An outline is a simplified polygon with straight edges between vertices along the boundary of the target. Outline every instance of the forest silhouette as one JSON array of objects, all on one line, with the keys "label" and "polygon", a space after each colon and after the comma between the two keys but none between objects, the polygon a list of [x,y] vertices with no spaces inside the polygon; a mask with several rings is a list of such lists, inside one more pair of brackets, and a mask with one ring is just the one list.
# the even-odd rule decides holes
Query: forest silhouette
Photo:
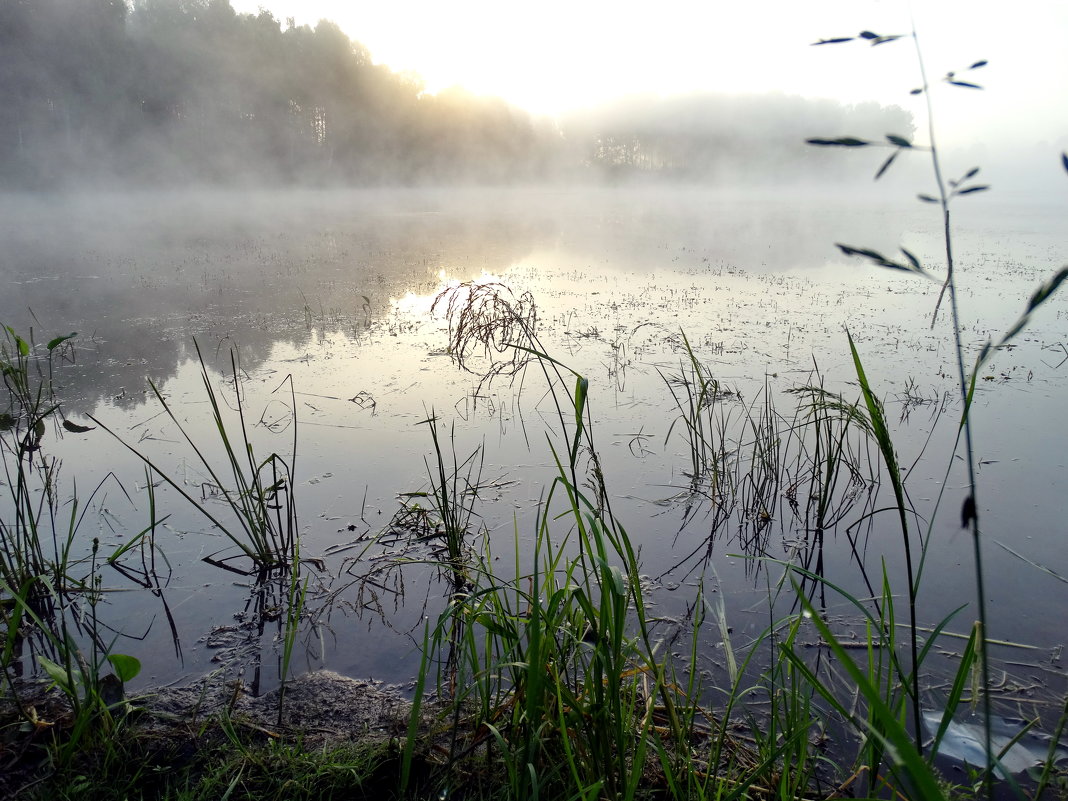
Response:
[{"label": "forest silhouette", "polygon": [[312,27],[278,20],[268,11],[241,15],[225,0],[6,0],[0,4],[0,178],[6,187],[38,188],[87,183],[151,186],[217,184],[366,186],[618,179],[639,176],[705,181],[832,177],[848,172],[824,154],[803,147],[802,140],[813,132],[911,133],[911,115],[897,107],[856,106],[777,95],[742,97],[706,94],[675,98],[633,97],[559,119],[536,118],[498,98],[476,96],[457,87],[430,95],[418,76],[373,63],[368,50],[326,19]]}]

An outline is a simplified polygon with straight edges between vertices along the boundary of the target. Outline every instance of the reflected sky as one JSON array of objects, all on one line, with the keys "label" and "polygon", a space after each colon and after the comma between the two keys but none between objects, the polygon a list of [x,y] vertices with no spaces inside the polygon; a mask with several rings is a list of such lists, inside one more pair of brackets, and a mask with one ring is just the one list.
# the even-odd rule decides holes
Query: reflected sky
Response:
[{"label": "reflected sky", "polygon": [[[231,350],[257,453],[291,453],[294,413],[298,431],[298,505],[306,555],[328,558],[317,593],[334,605],[318,618],[307,662],[378,679],[417,660],[411,632],[443,596],[426,570],[404,576],[405,604],[379,597],[386,613],[376,618],[344,583],[342,547],[386,526],[406,493],[426,489],[431,440],[424,420],[434,414],[452,431],[460,458],[482,448],[487,489],[479,513],[487,532],[507,551],[518,527],[524,543],[553,469],[545,439],[557,412],[538,369],[486,386],[449,358],[449,319],[430,310],[439,294],[466,281],[492,282],[532,293],[539,307],[539,335],[549,354],[591,379],[590,405],[609,493],[641,551],[655,614],[672,621],[687,608],[683,588],[698,581],[692,564],[671,570],[707,538],[715,510],[686,503],[686,445],[671,424],[678,415],[664,378],[680,371],[683,332],[716,378],[735,393],[726,411],[737,422],[767,393],[783,416],[794,415],[796,387],[820,381],[849,400],[858,395],[843,330],[852,330],[873,382],[898,423],[899,460],[914,467],[909,484],[920,517],[929,512],[945,472],[957,411],[945,320],[929,328],[939,285],[872,269],[837,255],[835,240],[892,251],[902,243],[926,263],[938,263],[938,224],[920,208],[771,195],[731,196],[714,192],[504,191],[436,193],[157,196],[109,205],[71,197],[58,204],[7,201],[0,228],[5,252],[2,321],[43,340],[57,332],[80,331],[75,349],[57,374],[66,413],[81,423],[90,412],[195,494],[209,479],[146,386],[152,377],[193,439],[219,458],[192,340],[196,336],[218,392],[232,397]],[[1066,485],[1062,409],[1068,366],[1061,363],[1068,332],[1065,299],[1057,297],[1010,350],[994,357],[976,390],[984,514],[989,536],[1060,576],[1067,575],[1057,499]],[[185,663],[177,666],[157,609],[117,593],[111,606],[133,631],[154,625],[145,678],[164,682],[221,665],[219,638],[249,600],[250,583],[200,562],[228,545],[165,487],[159,502],[170,516],[159,535],[174,571],[167,593],[185,642]],[[959,234],[966,344],[973,349],[1012,324],[1037,282],[1053,272],[1068,243],[1055,211],[981,205]],[[49,444],[63,460],[63,475],[91,487],[113,471],[130,496],[113,489],[94,502],[108,513],[90,524],[112,548],[145,525],[145,472],[136,458],[98,430],[80,436],[57,431]],[[1062,635],[1043,608],[1068,603],[1068,585],[992,543],[994,626],[1013,624],[1013,638],[1054,648]],[[933,530],[925,613],[932,621],[970,598],[970,545],[954,520],[962,478],[953,470],[944,511]],[[764,580],[739,553],[738,532],[725,531],[713,550],[715,579],[741,638],[766,626]],[[845,585],[863,591],[842,532],[837,532],[825,568]],[[768,531],[770,556],[790,557],[802,533],[786,513],[773,510],[777,525]],[[872,530],[864,553],[871,566],[897,551],[889,521]],[[255,634],[266,653],[273,647],[270,630]]]}]

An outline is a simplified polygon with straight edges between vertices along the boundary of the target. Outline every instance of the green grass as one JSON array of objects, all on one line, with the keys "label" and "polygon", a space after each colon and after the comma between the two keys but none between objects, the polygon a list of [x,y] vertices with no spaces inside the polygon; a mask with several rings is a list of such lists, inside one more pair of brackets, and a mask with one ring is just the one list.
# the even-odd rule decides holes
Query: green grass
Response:
[{"label": "green grass", "polygon": [[237,417],[234,421],[223,411],[224,403],[206,366],[198,344],[194,342],[201,371],[202,384],[212,411],[212,419],[225,459],[225,467],[218,467],[207,455],[203,444],[195,442],[175,414],[168,400],[154,383],[149,383],[152,393],[211,478],[211,489],[218,494],[230,514],[225,520],[211,513],[205,504],[199,503],[177,482],[143,453],[126,442],[101,421],[89,417],[101,428],[113,436],[144,463],[150,470],[196,509],[228,539],[251,565],[248,569],[233,565],[232,556],[216,561],[239,572],[253,573],[283,569],[294,563],[299,535],[294,484],[297,456],[296,404],[291,392],[294,437],[288,458],[274,451],[263,459],[257,455],[250,437],[250,427],[246,421],[243,395],[236,358],[231,352],[233,396]]},{"label": "green grass", "polygon": [[70,348],[74,334],[52,339],[43,350],[34,344],[32,335],[26,340],[8,326],[3,326],[5,340],[0,345],[0,371],[8,405],[0,415],[0,458],[3,466],[5,487],[10,500],[10,510],[0,521],[0,576],[8,586],[26,594],[27,599],[41,599],[43,590],[37,583],[46,576],[56,588],[67,584],[73,534],[80,520],[73,510],[68,521],[61,521],[57,494],[60,466],[57,460],[49,457],[43,446],[48,440],[50,426],[60,426],[61,407],[55,395],[52,379],[53,360],[59,351]]},{"label": "green grass", "polygon": [[[986,573],[984,565],[974,424],[970,412],[977,377],[983,362],[1025,328],[1033,311],[1049,299],[1068,276],[1068,266],[1063,268],[1035,292],[1019,320],[995,344],[991,339],[980,351],[972,368],[968,370],[969,355],[962,339],[962,320],[958,300],[958,266],[954,254],[951,209],[958,200],[992,188],[979,179],[980,167],[971,168],[954,180],[946,177],[938,141],[933,91],[942,88],[982,89],[971,77],[972,71],[987,67],[987,60],[980,59],[947,74],[937,83],[929,81],[919,37],[914,27],[908,34],[878,34],[867,30],[855,36],[819,40],[818,45],[865,42],[876,46],[894,41],[913,42],[921,85],[910,93],[921,96],[925,104],[927,144],[920,145],[896,134],[886,134],[886,143],[851,137],[809,139],[809,144],[824,147],[864,148],[877,145],[891,147],[893,151],[874,174],[877,181],[902,153],[928,152],[937,195],[920,194],[918,200],[937,206],[941,220],[944,276],[931,319],[934,327],[944,299],[948,299],[953,347],[953,365],[956,369],[961,411],[961,422],[956,444],[947,459],[952,465],[962,439],[967,480],[966,495],[960,512],[962,524],[971,533],[976,594],[976,644],[982,677],[981,704],[985,735],[983,749],[986,760],[983,783],[987,798],[994,799],[992,778],[997,757],[992,746],[991,673],[988,644]],[[908,523],[908,512],[896,457],[876,398],[869,388],[856,348],[850,338],[852,354],[889,477],[893,483],[906,563],[910,621],[910,648],[912,660],[911,690],[914,731],[920,729],[916,600],[923,557],[914,562]],[[891,257],[869,248],[837,244],[844,255],[861,257],[873,265],[937,280],[927,265],[905,248],[900,248],[903,258]],[[916,734],[915,749],[922,755],[922,743]],[[1068,155],[1062,155],[1062,162],[1068,170]]]},{"label": "green grass", "polygon": [[[51,758],[59,765],[69,764],[82,749],[119,729],[124,708],[121,686],[139,673],[139,660],[116,650],[117,638],[99,617],[102,600],[102,560],[116,561],[155,527],[155,518],[123,548],[107,557],[100,552],[100,540],[93,536],[89,552],[85,554],[80,531],[87,511],[110,476],[104,479],[87,498],[79,498],[76,484],[69,497],[64,497],[58,460],[46,453],[49,434],[63,429],[76,434],[88,430],[65,419],[52,382],[53,358],[72,349],[73,333],[50,340],[42,349],[5,326],[5,341],[0,349],[0,372],[6,392],[7,410],[0,415],[0,455],[6,492],[0,524],[0,663],[5,686],[0,698],[10,698],[22,721],[49,736]],[[24,702],[14,679],[26,667],[39,669],[61,691],[66,707],[62,729],[39,725],[36,711]]]},{"label": "green grass", "polygon": [[224,799],[299,801],[400,798],[396,793],[397,748],[382,742],[351,742],[315,747],[297,738],[285,739],[269,736],[220,717],[193,727],[177,727],[169,731],[136,734],[129,730],[108,742],[83,749],[72,763],[49,774],[45,766],[37,773],[12,778],[19,782],[8,786],[9,791],[24,788],[18,798],[40,801],[125,801],[158,799],[162,801],[217,801]]}]

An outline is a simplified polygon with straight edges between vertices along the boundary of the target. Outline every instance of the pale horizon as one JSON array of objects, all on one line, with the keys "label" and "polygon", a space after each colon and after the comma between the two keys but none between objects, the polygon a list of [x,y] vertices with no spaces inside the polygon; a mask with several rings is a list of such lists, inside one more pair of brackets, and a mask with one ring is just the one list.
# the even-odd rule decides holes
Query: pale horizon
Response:
[{"label": "pale horizon", "polygon": [[[869,101],[903,106],[925,126],[923,101],[908,92],[920,83],[915,51],[908,39],[873,47],[861,42],[812,47],[814,41],[871,30],[880,34],[906,34],[911,29],[908,3],[844,0],[810,4],[775,2],[747,6],[668,0],[651,13],[600,0],[578,4],[549,0],[534,5],[485,0],[459,0],[447,4],[417,0],[352,4],[335,0],[231,0],[235,9],[246,14],[266,8],[283,24],[314,25],[322,18],[335,22],[349,37],[366,47],[375,63],[420,75],[429,94],[457,86],[475,94],[496,96],[535,115],[553,116],[638,94],[666,96],[697,93],[747,94],[776,92],[855,103]],[[934,98],[943,139],[965,147],[1012,141],[1017,146],[1068,144],[1068,109],[1062,101],[1068,72],[1068,49],[1062,46],[1068,27],[1068,4],[1045,0],[1022,0],[1009,20],[1000,6],[948,0],[913,9],[932,85],[946,73],[986,59],[988,66],[957,77],[983,85],[983,92],[938,84]]]}]

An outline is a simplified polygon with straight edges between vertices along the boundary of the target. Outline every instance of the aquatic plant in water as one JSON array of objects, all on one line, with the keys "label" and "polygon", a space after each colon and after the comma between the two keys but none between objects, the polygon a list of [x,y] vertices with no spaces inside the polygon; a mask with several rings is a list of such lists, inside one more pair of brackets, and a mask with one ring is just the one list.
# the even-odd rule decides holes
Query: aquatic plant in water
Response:
[{"label": "aquatic plant in water", "polygon": [[[989,341],[981,348],[970,370],[966,365],[967,352],[961,337],[961,318],[958,302],[958,284],[951,223],[951,204],[958,199],[990,190],[990,186],[979,181],[980,167],[973,167],[956,179],[946,179],[937,138],[932,90],[915,27],[909,34],[879,34],[866,30],[855,36],[820,39],[815,46],[859,42],[876,46],[900,40],[913,42],[921,83],[909,93],[924,98],[926,105],[927,145],[921,145],[890,132],[883,143],[852,136],[810,138],[807,142],[813,146],[850,148],[891,147],[893,152],[881,163],[874,176],[878,181],[903,153],[929,152],[937,195],[919,194],[918,200],[939,207],[945,256],[945,273],[932,315],[933,328],[944,299],[948,299],[961,411],[957,440],[949,459],[951,464],[963,437],[968,489],[960,511],[961,526],[971,530],[976,588],[977,622],[973,633],[982,677],[982,690],[985,770],[983,780],[989,797],[993,797],[992,778],[998,767],[998,753],[994,750],[993,723],[984,566],[976,474],[973,422],[970,412],[979,370],[995,351],[1006,344],[1028,324],[1031,314],[1057,290],[1068,276],[1068,265],[1057,272],[1048,282],[1036,290],[1019,319],[997,342]],[[910,690],[915,753],[922,756],[923,750],[918,674],[931,640],[918,652],[915,607],[924,556],[915,563],[911,554],[906,504],[894,450],[884,423],[877,432],[881,451],[894,488],[906,556],[910,619],[911,685]],[[874,249],[837,243],[836,247],[846,256],[861,258],[878,267],[914,274],[930,280],[940,280],[911,252],[902,247],[900,256],[889,257]],[[945,86],[969,90],[982,89],[971,74],[988,66],[982,58],[958,70],[947,72],[939,82]],[[850,346],[867,407],[876,419],[878,401],[865,376],[857,350],[851,337]],[[950,727],[959,696],[946,706],[931,751],[936,753],[938,742]],[[886,715],[881,715],[867,726],[872,736],[886,738],[876,727],[890,725]],[[895,747],[898,761],[904,759],[899,743],[886,743]],[[910,766],[905,774],[914,781],[920,778]],[[839,658],[850,663],[845,667],[852,671],[852,662],[843,651]],[[1062,162],[1068,170],[1068,155],[1062,154]],[[969,666],[962,660],[961,672]]]},{"label": "aquatic plant in water", "polygon": [[216,467],[178,419],[162,392],[154,383],[148,382],[153,394],[195,454],[211,478],[210,488],[223,502],[233,522],[225,522],[209,511],[207,505],[196,500],[148,456],[126,442],[101,421],[90,417],[98,425],[113,436],[222,532],[252,564],[251,569],[234,566],[232,557],[207,557],[206,561],[237,572],[252,573],[282,568],[294,563],[299,533],[294,488],[297,448],[296,404],[292,397],[290,406],[294,420],[292,448],[288,458],[274,452],[262,459],[257,456],[250,438],[236,356],[231,352],[232,381],[237,415],[236,432],[223,411],[223,402],[213,383],[198,344],[194,342],[200,367],[203,386],[212,411],[212,420],[226,459],[225,467]]},{"label": "aquatic plant in water", "polygon": [[[45,732],[55,762],[68,765],[89,740],[98,735],[111,736],[123,721],[126,703],[122,685],[140,673],[140,660],[115,649],[120,636],[100,618],[99,609],[104,597],[100,540],[94,536],[88,556],[80,553],[79,533],[87,513],[104,484],[115,479],[109,473],[87,498],[79,498],[76,487],[69,498],[64,497],[58,460],[45,453],[49,424],[76,435],[91,430],[64,418],[52,381],[53,358],[62,350],[69,354],[74,333],[49,340],[43,355],[38,353],[31,335],[27,340],[6,326],[6,341],[0,349],[0,369],[8,407],[0,416],[0,460],[3,464],[6,494],[0,501],[0,662],[6,690],[23,720],[35,734]],[[45,720],[23,697],[26,687],[15,682],[32,667],[31,660],[60,691],[70,707],[63,720]],[[125,553],[139,544],[157,523],[153,507],[151,524],[106,558],[107,564],[116,565]]]}]

